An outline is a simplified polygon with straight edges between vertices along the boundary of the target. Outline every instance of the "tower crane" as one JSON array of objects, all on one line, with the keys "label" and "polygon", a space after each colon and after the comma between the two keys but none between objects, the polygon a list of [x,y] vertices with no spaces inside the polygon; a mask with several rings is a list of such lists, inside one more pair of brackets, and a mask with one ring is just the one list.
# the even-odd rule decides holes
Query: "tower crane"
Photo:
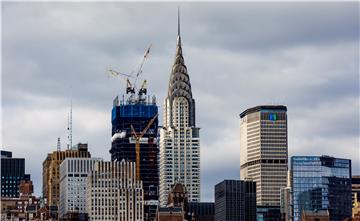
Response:
[{"label": "tower crane", "polygon": [[129,93],[135,93],[135,89],[133,85],[131,83],[129,79],[130,78],[134,77],[133,76],[126,74],[118,72],[112,69],[108,69],[109,76],[116,77],[118,77],[126,81],[127,85],[126,90],[127,95]]},{"label": "tower crane", "polygon": [[136,176],[137,180],[140,180],[140,140],[148,130],[155,120],[157,118],[158,114],[156,114],[149,122],[145,128],[139,133],[136,133],[135,129],[134,128],[132,124],[131,126],[132,132],[135,138],[135,142],[136,156]]},{"label": "tower crane", "polygon": [[[109,76],[116,77],[120,78],[126,81],[127,86],[126,89],[126,94],[130,93],[131,94],[129,100],[132,101],[134,100],[134,96],[135,92],[137,89],[136,87],[137,81],[142,72],[142,70],[143,66],[149,55],[152,44],[150,44],[150,45],[145,52],[143,57],[139,64],[128,74],[123,73],[110,69],[108,70]],[[147,87],[146,89],[147,82],[145,79],[140,89],[138,90],[139,98],[143,100],[142,95],[147,93]],[[133,85],[129,79],[129,78],[135,78]]]}]

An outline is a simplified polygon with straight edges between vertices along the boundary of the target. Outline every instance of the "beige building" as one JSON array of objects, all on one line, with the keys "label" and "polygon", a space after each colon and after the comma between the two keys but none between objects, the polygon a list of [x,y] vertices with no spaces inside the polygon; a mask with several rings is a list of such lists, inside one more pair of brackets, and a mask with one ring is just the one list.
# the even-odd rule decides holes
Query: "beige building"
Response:
[{"label": "beige building", "polygon": [[62,151],[58,150],[48,154],[46,158],[43,162],[43,186],[42,193],[43,191],[43,196],[46,200],[47,205],[59,205],[60,187],[60,165],[65,158],[90,158],[91,156],[89,152],[88,153],[88,148],[87,144],[83,144],[79,143],[74,147],[70,149]]},{"label": "beige building", "polygon": [[259,106],[248,109],[240,114],[241,121],[240,126],[240,175],[241,179],[250,179],[256,182],[256,189],[257,205],[267,205],[280,206],[280,189],[287,186],[288,154],[287,123],[287,108],[283,106],[265,105],[267,106]]},{"label": "beige building", "polygon": [[354,175],[351,177],[352,181],[352,203],[354,207],[356,201],[359,202],[360,200],[360,175]]},{"label": "beige building", "polygon": [[144,201],[142,181],[136,179],[136,171],[135,162],[121,161],[99,161],[95,162],[93,170],[88,174],[86,192],[86,211],[90,220],[106,220],[129,221],[139,221],[144,220]]}]

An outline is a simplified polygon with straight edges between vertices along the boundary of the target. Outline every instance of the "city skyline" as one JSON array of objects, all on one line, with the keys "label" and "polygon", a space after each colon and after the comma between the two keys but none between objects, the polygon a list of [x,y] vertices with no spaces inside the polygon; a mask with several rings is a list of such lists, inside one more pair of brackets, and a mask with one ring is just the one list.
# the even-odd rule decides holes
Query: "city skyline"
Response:
[{"label": "city skyline", "polygon": [[[240,113],[248,108],[263,104],[282,104],[288,106],[289,157],[293,155],[326,155],[352,159],[353,174],[360,174],[358,148],[359,144],[358,37],[358,10],[355,3],[181,3],[181,22],[183,51],[197,104],[196,115],[197,126],[201,127],[201,201],[214,201],[213,186],[224,179],[239,179],[240,153]],[[106,70],[110,67],[123,72],[130,72],[140,59],[149,43],[153,43],[149,58],[144,67],[143,78],[149,81],[149,93],[156,96],[161,120],[163,110],[162,99],[166,96],[169,77],[174,57],[174,48],[177,32],[177,3],[8,3],[2,3],[3,21],[3,62],[2,95],[3,127],[2,148],[13,152],[14,156],[26,158],[26,173],[30,173],[35,187],[35,195],[40,195],[42,163],[48,153],[56,150],[57,136],[62,138],[62,149],[66,148],[67,119],[71,94],[73,98],[74,143],[87,142],[92,156],[110,160],[111,134],[111,112],[113,96],[125,94],[125,84],[115,79],[106,78]]]}]

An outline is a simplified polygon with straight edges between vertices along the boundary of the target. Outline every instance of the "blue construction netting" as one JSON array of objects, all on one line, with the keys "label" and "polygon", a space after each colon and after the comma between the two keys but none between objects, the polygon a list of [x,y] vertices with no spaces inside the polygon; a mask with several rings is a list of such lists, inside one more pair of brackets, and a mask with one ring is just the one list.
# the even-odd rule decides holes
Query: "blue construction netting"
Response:
[{"label": "blue construction netting", "polygon": [[158,109],[156,105],[142,104],[128,104],[126,105],[122,105],[113,107],[112,114],[112,120],[113,120],[117,117],[133,117],[146,118],[150,118],[156,115],[158,111]]}]

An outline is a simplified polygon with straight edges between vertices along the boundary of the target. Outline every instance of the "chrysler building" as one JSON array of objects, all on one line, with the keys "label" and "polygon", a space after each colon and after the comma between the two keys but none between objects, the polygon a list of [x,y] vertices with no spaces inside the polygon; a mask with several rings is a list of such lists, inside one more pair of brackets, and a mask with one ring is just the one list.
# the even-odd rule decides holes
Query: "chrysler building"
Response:
[{"label": "chrysler building", "polygon": [[165,206],[167,202],[168,193],[174,183],[179,182],[185,185],[188,196],[189,202],[200,202],[200,147],[199,128],[195,124],[195,101],[192,95],[190,80],[184,60],[182,51],[180,31],[180,17],[178,12],[178,31],[176,51],[174,63],[171,71],[168,88],[168,93],[164,101],[163,127],[160,131],[160,169],[160,205]]}]

